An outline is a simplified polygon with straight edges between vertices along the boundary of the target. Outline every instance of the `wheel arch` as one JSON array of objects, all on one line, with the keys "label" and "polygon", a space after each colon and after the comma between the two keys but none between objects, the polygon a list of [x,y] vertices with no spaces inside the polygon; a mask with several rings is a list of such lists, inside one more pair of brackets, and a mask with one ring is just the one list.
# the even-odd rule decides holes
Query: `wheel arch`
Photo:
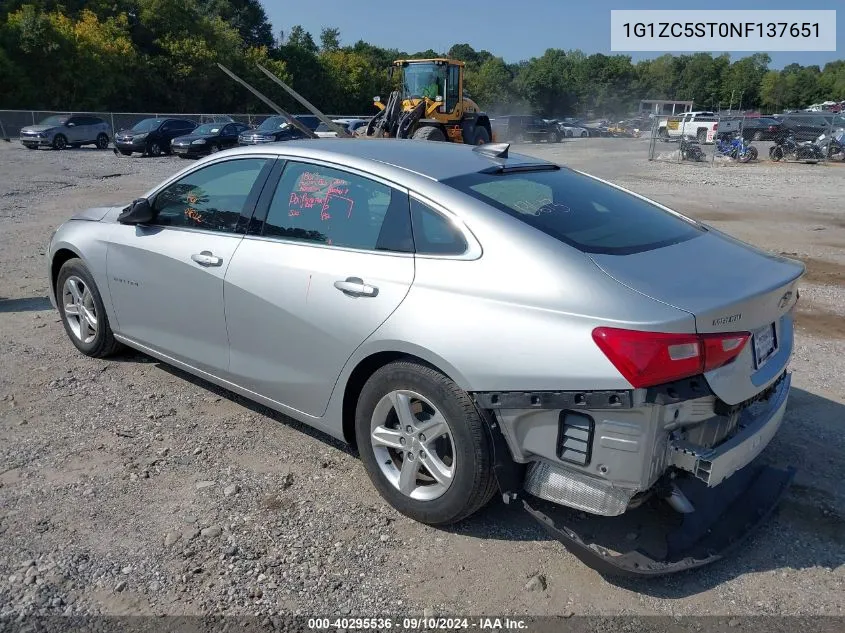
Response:
[{"label": "wheel arch", "polygon": [[387,364],[401,360],[418,362],[439,372],[457,384],[461,389],[468,390],[468,384],[465,378],[450,364],[444,360],[423,350],[382,349],[384,350],[374,351],[357,361],[354,367],[349,373],[344,383],[341,401],[341,410],[342,432],[344,440],[352,446],[356,446],[355,431],[355,413],[359,396],[366,382],[374,373]]},{"label": "wheel arch", "polygon": [[51,297],[57,304],[58,300],[56,293],[56,284],[59,272],[64,264],[71,259],[77,258],[84,261],[82,257],[79,253],[67,246],[62,246],[55,251],[52,257],[50,264],[50,289]]}]

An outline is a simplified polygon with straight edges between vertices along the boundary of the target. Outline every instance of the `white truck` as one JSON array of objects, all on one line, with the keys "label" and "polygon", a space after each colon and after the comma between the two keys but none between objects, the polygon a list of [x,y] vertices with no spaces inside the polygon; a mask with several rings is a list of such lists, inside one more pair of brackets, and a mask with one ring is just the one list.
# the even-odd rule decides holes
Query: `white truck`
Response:
[{"label": "white truck", "polygon": [[719,117],[714,112],[706,111],[694,111],[664,118],[658,121],[658,137],[667,140],[678,138],[682,136],[696,138],[700,144],[715,142],[719,125],[718,121]]}]

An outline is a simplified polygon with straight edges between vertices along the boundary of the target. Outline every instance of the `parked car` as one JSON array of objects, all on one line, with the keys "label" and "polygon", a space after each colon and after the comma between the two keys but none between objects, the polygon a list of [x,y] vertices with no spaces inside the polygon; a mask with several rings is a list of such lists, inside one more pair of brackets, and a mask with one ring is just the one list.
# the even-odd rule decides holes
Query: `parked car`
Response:
[{"label": "parked car", "polygon": [[761,117],[720,119],[718,135],[721,138],[733,138],[741,129],[742,137],[746,140],[762,141],[765,140],[773,140],[784,131],[784,122],[772,117]]},{"label": "parked car", "polygon": [[817,113],[793,113],[779,117],[783,123],[785,131],[793,136],[796,142],[813,141],[822,134],[828,133],[834,129],[845,126],[845,117],[834,113]]},{"label": "parked car", "polygon": [[[333,123],[337,124],[344,128],[349,134],[354,134],[355,131],[368,123],[367,119],[340,118],[342,119],[332,119]],[[331,138],[337,136],[337,132],[329,128],[329,126],[321,122],[319,126],[314,130],[317,135],[322,138]]]},{"label": "parked car", "polygon": [[293,115],[296,119],[310,129],[310,130],[315,131],[322,122],[316,115]]},{"label": "parked car", "polygon": [[544,141],[551,142],[559,142],[564,135],[555,124],[548,123],[540,117],[524,115],[505,115],[491,120],[491,126],[497,141],[536,142]]},{"label": "parked car", "polygon": [[[606,181],[526,155],[510,154],[507,144],[478,146],[389,140],[327,139],[232,149],[207,157],[166,179],[130,204],[89,209],[60,226],[48,243],[46,269],[49,292],[70,342],[84,355],[106,358],[124,344],[356,445],[372,484],[390,504],[409,517],[434,526],[453,523],[478,512],[498,491],[513,508],[525,509],[582,559],[605,570],[654,576],[715,561],[769,513],[788,484],[792,474],[754,461],[779,429],[790,388],[794,314],[804,264],[759,250]],[[601,516],[619,515],[651,499],[694,517],[695,532],[685,531],[663,555],[642,549],[622,557],[587,545],[578,523],[561,530],[524,492],[550,502]]]},{"label": "parked car", "polygon": [[248,124],[233,122],[231,123],[209,123],[203,124],[194,129],[190,134],[173,139],[171,146],[173,153],[184,158],[197,157],[237,146],[239,134],[250,129]]},{"label": "parked car", "polygon": [[62,150],[69,146],[75,148],[85,145],[94,145],[99,149],[107,149],[110,141],[111,129],[106,121],[99,117],[84,115],[53,115],[42,120],[39,124],[22,128],[20,132],[20,140],[23,145],[31,150],[42,146]]},{"label": "parked car", "polygon": [[562,121],[557,123],[559,129],[563,131],[566,137],[579,138],[585,138],[590,136],[590,132],[589,129],[579,124]]},{"label": "parked car", "polygon": [[256,129],[249,129],[240,133],[238,140],[238,145],[251,145],[293,140],[307,138],[305,134],[298,128],[292,124],[285,116],[278,115],[267,117]]},{"label": "parked car", "polygon": [[183,136],[193,131],[198,125],[194,122],[186,119],[170,118],[148,118],[138,122],[132,128],[119,132],[115,137],[115,152],[127,156],[133,153],[156,157],[171,152],[171,143],[173,139]]}]

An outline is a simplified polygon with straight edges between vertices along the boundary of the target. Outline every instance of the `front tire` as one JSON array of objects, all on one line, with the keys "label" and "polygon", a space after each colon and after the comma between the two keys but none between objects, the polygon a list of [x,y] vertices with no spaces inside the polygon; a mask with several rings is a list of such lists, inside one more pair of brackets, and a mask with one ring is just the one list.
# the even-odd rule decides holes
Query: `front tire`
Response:
[{"label": "front tire", "polygon": [[451,380],[433,368],[415,361],[398,361],[387,365],[376,371],[365,384],[357,403],[355,423],[358,448],[367,473],[379,493],[399,512],[417,521],[431,525],[445,525],[457,522],[473,514],[487,504],[495,492],[496,482],[493,472],[492,448],[485,424],[470,397]]},{"label": "front tire", "polygon": [[80,259],[74,258],[66,261],[59,272],[56,283],[56,299],[63,325],[68,336],[76,348],[85,355],[96,358],[101,358],[111,355],[120,348],[120,344],[114,338],[102,300],[91,273]]},{"label": "front tire", "polygon": [[443,131],[438,127],[430,125],[426,125],[417,129],[414,133],[412,137],[415,140],[422,140],[444,142],[447,140]]},{"label": "front tire", "polygon": [[59,150],[64,150],[67,146],[67,138],[62,134],[58,134],[54,137],[52,145],[54,149]]},{"label": "front tire", "polygon": [[490,142],[490,136],[486,128],[481,126],[477,126],[473,134],[473,145],[481,145],[486,144]]}]

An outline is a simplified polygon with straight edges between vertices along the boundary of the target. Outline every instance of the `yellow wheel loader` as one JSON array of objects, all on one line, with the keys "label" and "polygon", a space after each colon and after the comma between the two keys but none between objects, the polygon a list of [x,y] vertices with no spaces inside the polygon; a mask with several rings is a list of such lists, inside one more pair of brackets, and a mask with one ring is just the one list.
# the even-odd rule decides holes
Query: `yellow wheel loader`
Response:
[{"label": "yellow wheel loader", "polygon": [[401,73],[401,89],[392,92],[385,103],[375,96],[374,103],[379,111],[363,129],[366,136],[454,142],[480,145],[492,142],[493,136],[489,117],[464,93],[464,62],[443,58],[430,59],[396,60],[389,70],[391,79],[397,70]]}]

